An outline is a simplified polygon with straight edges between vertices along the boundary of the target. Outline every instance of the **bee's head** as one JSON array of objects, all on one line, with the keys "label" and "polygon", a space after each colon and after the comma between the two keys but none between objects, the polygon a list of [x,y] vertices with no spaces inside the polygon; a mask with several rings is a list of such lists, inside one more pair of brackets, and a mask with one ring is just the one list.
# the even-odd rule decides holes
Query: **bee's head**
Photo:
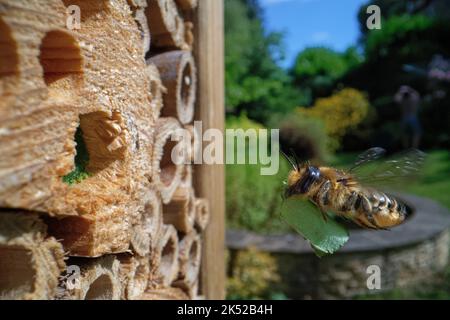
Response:
[{"label": "bee's head", "polygon": [[285,156],[293,167],[288,176],[287,182],[287,186],[283,197],[287,198],[293,195],[299,195],[307,193],[312,184],[317,181],[320,177],[320,171],[317,167],[311,166],[308,161],[302,164],[301,165],[296,157],[293,159],[284,154]]}]

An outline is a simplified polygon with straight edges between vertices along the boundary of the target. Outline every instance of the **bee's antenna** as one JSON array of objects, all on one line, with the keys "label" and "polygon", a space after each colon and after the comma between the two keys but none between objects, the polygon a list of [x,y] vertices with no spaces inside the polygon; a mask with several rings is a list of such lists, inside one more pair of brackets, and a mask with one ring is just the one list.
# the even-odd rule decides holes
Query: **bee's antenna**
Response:
[{"label": "bee's antenna", "polygon": [[297,171],[300,167],[300,162],[295,152],[291,147],[290,149],[290,153],[291,151],[292,156],[295,160]]},{"label": "bee's antenna", "polygon": [[284,151],[280,149],[280,151],[287,160],[292,166],[294,169],[298,171],[298,166],[294,161],[294,160],[287,155]]}]

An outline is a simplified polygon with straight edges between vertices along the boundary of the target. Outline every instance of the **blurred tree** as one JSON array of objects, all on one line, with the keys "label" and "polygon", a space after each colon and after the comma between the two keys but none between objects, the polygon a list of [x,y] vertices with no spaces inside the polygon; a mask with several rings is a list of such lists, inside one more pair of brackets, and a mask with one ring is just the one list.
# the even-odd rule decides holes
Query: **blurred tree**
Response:
[{"label": "blurred tree", "polygon": [[303,101],[301,92],[292,86],[290,77],[278,64],[284,57],[284,52],[282,44],[282,33],[267,33],[264,29],[262,21],[263,12],[257,0],[226,0],[225,5],[225,27],[226,99],[227,113],[237,115],[245,111],[249,117],[263,123],[267,122],[273,113],[286,113]]},{"label": "blurred tree", "polygon": [[365,36],[370,32],[366,25],[366,22],[369,16],[366,11],[369,5],[377,5],[380,9],[381,16],[383,21],[393,16],[400,15],[413,15],[421,13],[428,13],[432,14],[448,12],[450,8],[448,0],[404,0],[400,1],[396,0],[373,0],[369,1],[359,9],[358,16],[362,40],[364,40]]},{"label": "blurred tree", "polygon": [[[418,10],[418,6],[414,7],[422,14],[407,14],[412,9],[406,9],[399,4],[397,9],[393,3],[391,11],[386,10],[386,17],[382,22],[382,29],[368,31],[363,38],[363,44],[366,55],[365,61],[345,75],[341,80],[344,85],[366,91],[371,99],[371,105],[376,109],[377,119],[372,122],[372,132],[364,136],[369,137],[370,143],[390,149],[400,148],[399,133],[400,110],[393,100],[393,96],[400,86],[406,84],[412,87],[424,97],[430,96],[430,83],[427,73],[428,64],[437,53],[445,57],[450,57],[450,43],[447,39],[450,35],[450,25],[447,20],[442,19],[443,13],[435,15],[429,13],[439,2],[432,1],[426,8]],[[425,99],[420,108],[420,116],[424,121],[423,147],[443,147],[448,145],[448,134],[442,137],[442,128],[447,127],[448,119],[445,104],[447,99]],[[349,149],[348,141],[353,144],[354,140],[344,139],[344,148]]]},{"label": "blurred tree", "polygon": [[309,104],[317,97],[324,97],[330,95],[335,88],[337,80],[350,70],[362,62],[362,58],[355,47],[348,48],[344,53],[340,53],[328,48],[322,47],[314,47],[306,49],[299,53],[290,72],[296,85],[301,88],[308,88],[311,94]]}]

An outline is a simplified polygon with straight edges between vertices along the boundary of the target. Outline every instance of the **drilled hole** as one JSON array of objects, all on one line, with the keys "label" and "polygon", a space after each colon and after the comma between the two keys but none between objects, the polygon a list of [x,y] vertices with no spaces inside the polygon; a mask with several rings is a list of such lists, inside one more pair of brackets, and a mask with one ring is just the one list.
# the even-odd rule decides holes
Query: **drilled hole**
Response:
[{"label": "drilled hole", "polygon": [[18,65],[17,46],[12,36],[11,30],[0,16],[0,95],[10,94],[12,88],[10,87],[14,85],[13,81],[18,74]]},{"label": "drilled hole", "polygon": [[188,264],[189,271],[188,269],[188,274],[195,276],[196,276],[197,264],[197,260],[199,252],[199,245],[198,241],[193,241],[189,253],[189,261],[191,261],[192,262]]},{"label": "drilled hole", "polygon": [[191,97],[192,89],[191,91],[192,81],[191,66],[189,62],[184,68],[183,70],[182,77],[181,98],[182,98],[183,105],[186,106],[188,105],[191,98],[190,95]]},{"label": "drilled hole", "polygon": [[85,300],[112,300],[113,298],[113,284],[111,279],[109,275],[103,274],[94,281],[90,286],[85,296]]},{"label": "drilled hole", "polygon": [[177,145],[178,141],[171,141],[170,138],[169,138],[163,148],[163,156],[160,163],[160,179],[164,185],[169,186],[170,184],[173,180],[175,176],[176,170],[176,166],[172,160],[172,152],[173,148]]},{"label": "drilled hole", "polygon": [[33,292],[34,290],[34,278],[37,276],[33,267],[33,262],[31,252],[20,247],[0,247],[0,300],[22,299],[25,294]]},{"label": "drilled hole", "polygon": [[63,31],[49,31],[43,39],[40,48],[40,54],[39,59],[43,69],[44,81],[51,91],[54,90],[63,90],[72,91],[80,86],[82,81],[82,60],[79,47],[75,39],[69,34]]},{"label": "drilled hole", "polygon": [[151,81],[150,82],[150,93],[152,98],[154,99],[158,97],[158,92],[159,86],[157,82],[158,81],[153,80]]},{"label": "drilled hole", "polygon": [[75,167],[73,171],[62,178],[64,182],[70,185],[80,182],[85,179],[89,176],[89,172],[87,170],[87,166],[89,162],[89,154],[83,137],[83,133],[80,127],[78,127],[75,134],[76,152],[74,163],[75,163]]},{"label": "drilled hole", "polygon": [[169,270],[173,267],[175,259],[175,244],[173,238],[170,237],[165,245],[164,245],[161,256],[161,270],[166,274],[170,274]]}]

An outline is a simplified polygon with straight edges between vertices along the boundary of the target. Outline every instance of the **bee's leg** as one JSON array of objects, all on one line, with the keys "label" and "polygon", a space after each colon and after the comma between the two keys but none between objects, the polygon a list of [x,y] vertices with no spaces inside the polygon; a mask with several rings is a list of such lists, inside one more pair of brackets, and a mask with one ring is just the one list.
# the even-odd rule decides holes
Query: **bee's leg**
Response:
[{"label": "bee's leg", "polygon": [[323,210],[320,210],[322,217],[326,223],[327,221],[328,223],[328,217],[327,213]]}]

